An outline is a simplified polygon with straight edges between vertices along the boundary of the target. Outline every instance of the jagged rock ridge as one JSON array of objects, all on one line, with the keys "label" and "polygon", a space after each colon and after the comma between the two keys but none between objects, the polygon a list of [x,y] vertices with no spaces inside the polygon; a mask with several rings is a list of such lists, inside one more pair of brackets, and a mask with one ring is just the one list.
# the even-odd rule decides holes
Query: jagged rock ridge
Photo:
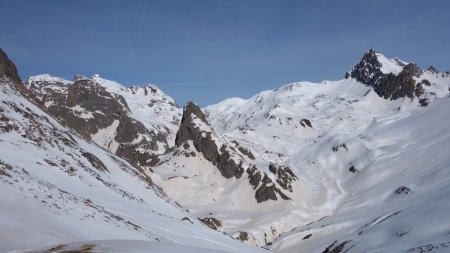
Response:
[{"label": "jagged rock ridge", "polygon": [[[194,102],[188,102],[184,108],[183,115],[179,130],[177,133],[175,143],[177,147],[184,145],[189,141],[192,141],[197,151],[202,153],[206,160],[210,161],[213,165],[217,167],[221,173],[226,178],[230,178],[234,177],[237,179],[241,178],[245,170],[247,173],[249,182],[255,190],[255,197],[258,203],[264,202],[270,200],[278,200],[277,194],[284,200],[291,199],[281,191],[265,173],[260,172],[257,168],[246,161],[245,156],[251,160],[255,159],[251,151],[240,146],[236,140],[232,142],[236,148],[229,143],[223,142],[209,126],[206,117],[200,108]],[[289,188],[288,184],[298,179],[294,176],[289,176],[289,183],[286,178],[285,168],[278,170],[278,177],[283,179],[276,181],[286,190],[292,191],[292,187]]]},{"label": "jagged rock ridge", "polygon": [[19,76],[15,65],[8,57],[5,52],[1,49],[0,50],[0,77],[5,76],[15,83],[21,83],[21,80]]},{"label": "jagged rock ridge", "polygon": [[418,77],[423,71],[414,63],[406,63],[396,59],[387,59],[381,54],[372,49],[365,53],[361,61],[344,76],[347,78],[351,77],[369,86],[373,87],[376,93],[381,97],[394,100],[398,98],[405,97],[413,98],[421,96],[421,86],[415,83],[414,77]]},{"label": "jagged rock ridge", "polygon": [[192,140],[197,151],[203,153],[204,157],[219,169],[223,176],[227,178],[235,177],[240,178],[245,170],[231,158],[230,154],[225,145],[223,145],[219,148],[217,143],[213,140],[212,133],[203,131],[195,123],[195,118],[206,124],[207,124],[206,118],[200,108],[192,102],[190,102],[184,107],[183,116],[181,122],[179,131],[177,133],[175,141],[176,146],[180,146],[188,140]]},{"label": "jagged rock ridge", "polygon": [[[417,141],[412,143],[408,135],[404,135],[404,126],[415,128],[413,136],[419,136],[423,133],[433,133],[436,128],[416,128],[429,121],[439,129],[438,122],[428,118],[423,121],[415,120],[413,124],[391,125],[406,115],[422,109],[417,108],[415,101],[402,100],[392,101],[384,101],[371,92],[369,88],[351,78],[335,82],[316,84],[295,84],[261,94],[250,107],[252,111],[241,110],[240,114],[232,112],[232,117],[224,123],[244,122],[236,128],[246,128],[246,132],[234,139],[228,135],[216,131],[218,125],[213,125],[214,131],[208,124],[215,113],[210,113],[205,119],[193,113],[193,125],[202,131],[201,138],[212,139],[219,154],[226,151],[235,164],[247,172],[249,178],[232,176],[228,179],[211,166],[212,161],[195,160],[200,157],[188,145],[194,141],[188,138],[181,146],[174,147],[176,151],[183,149],[189,150],[191,156],[177,160],[185,162],[179,166],[180,170],[187,171],[197,166],[205,170],[197,170],[193,177],[205,177],[209,173],[216,177],[210,177],[222,183],[216,185],[214,180],[205,180],[205,185],[218,188],[228,196],[234,194],[228,203],[216,203],[214,198],[211,208],[228,209],[218,215],[208,214],[209,209],[200,203],[195,203],[193,212],[200,210],[203,214],[195,217],[217,217],[223,225],[219,230],[227,233],[235,220],[243,226],[237,231],[248,231],[249,241],[258,245],[281,244],[296,237],[308,239],[306,242],[321,240],[324,234],[334,234],[317,248],[323,249],[337,238],[341,242],[352,239],[352,244],[345,247],[358,247],[355,252],[365,251],[364,241],[372,241],[374,232],[378,231],[384,234],[383,226],[407,215],[412,215],[406,210],[421,209],[414,205],[422,200],[401,203],[409,206],[405,208],[405,212],[396,210],[385,214],[385,207],[394,208],[399,206],[389,204],[399,199],[414,198],[424,191],[419,187],[423,181],[410,178],[404,182],[395,181],[396,172],[401,172],[402,163],[388,158],[390,154],[405,158],[405,150],[411,150],[404,162],[420,157],[421,150],[415,150],[410,147],[417,147]],[[439,175],[434,180],[443,180],[445,187],[446,171],[436,170],[435,161],[445,166],[447,160],[438,159],[421,164],[420,159],[409,165],[405,174],[409,174],[420,169],[421,176]],[[342,196],[351,197],[363,195],[372,184],[381,189],[370,192],[391,198],[378,197],[373,199],[383,199],[387,202],[373,201],[365,202],[366,196],[348,203],[345,216],[336,219],[335,205],[342,204]],[[193,180],[184,176],[167,178],[167,186],[181,192],[182,198],[186,198]],[[94,157],[85,152],[81,157],[96,170],[108,176],[113,172],[108,163],[99,163],[101,156]],[[445,93],[438,89],[442,84],[438,78],[420,81],[413,76],[415,82],[438,92],[437,98],[447,98],[448,87],[445,87]],[[95,117],[102,110],[89,111],[81,106],[85,100],[76,101],[72,114],[85,119]],[[400,75],[407,64],[395,59],[393,63],[397,68],[388,73],[381,63],[380,71],[384,74]],[[427,143],[422,138],[424,154],[440,154],[446,148],[430,149],[436,142]],[[414,230],[394,231],[399,235],[409,234],[403,239],[411,235],[421,238],[429,229],[422,231]],[[406,184],[411,194],[401,194],[406,196],[398,196],[395,189]],[[254,204],[253,209],[239,217],[234,216],[247,204]],[[54,161],[44,158],[45,166],[58,167],[63,161]],[[2,127],[5,131],[16,131],[14,126],[7,119]],[[267,201],[283,198],[281,190],[285,191],[294,201]],[[38,141],[39,137],[26,131],[19,133],[33,141]],[[432,221],[419,223],[419,225],[433,227],[435,219],[431,216],[422,218]],[[266,118],[259,114],[265,105],[270,110],[270,117]],[[0,169],[0,173],[13,174],[5,162]],[[371,208],[351,209],[353,203],[362,203]],[[436,141],[445,140],[447,130],[443,130]],[[380,179],[378,169],[385,175],[394,175],[386,180]],[[198,191],[188,197],[208,196],[209,191],[204,194]],[[297,176],[302,179],[301,189],[294,185]],[[367,125],[372,129],[382,129],[367,136]],[[175,169],[173,163],[163,168],[172,173]],[[446,198],[447,194],[439,194],[445,209]],[[125,112],[129,114],[130,103],[122,105]],[[293,234],[285,234],[276,240],[280,233],[292,230]],[[30,118],[24,106],[20,113]],[[45,99],[46,106],[50,107],[54,101]],[[360,182],[360,187],[352,190],[353,183]],[[188,181],[187,188],[180,187],[182,181]],[[370,181],[365,181],[365,175],[371,172]],[[414,223],[401,220],[398,225]],[[313,124],[309,124],[301,118],[309,118]],[[249,193],[255,193],[258,205]],[[111,91],[107,90],[121,104],[120,100]],[[241,108],[247,107],[242,101],[238,101]],[[347,169],[355,163],[357,170]],[[446,119],[445,113],[440,112],[441,119]],[[89,78],[80,77],[75,81],[82,81]],[[253,123],[250,117],[255,117],[258,124]],[[354,235],[349,235],[345,228],[350,229]],[[245,201],[235,203],[234,199],[242,199]],[[160,176],[155,173],[147,171],[149,175]],[[250,184],[255,191],[247,191]],[[225,112],[230,113],[230,106],[227,106]],[[145,107],[151,108],[155,107],[154,103]],[[397,113],[400,109],[409,113]],[[72,169],[68,168],[66,173],[72,173]],[[373,160],[381,155],[385,158]],[[165,154],[175,156],[176,152]],[[439,104],[431,109],[437,110]],[[372,180],[381,180],[374,184]],[[291,184],[293,193],[289,193]],[[388,147],[385,140],[390,140]],[[266,213],[266,218],[259,211]],[[288,247],[284,252],[291,252]],[[258,164],[252,167],[251,162]],[[272,222],[276,219],[283,222]],[[291,229],[300,225],[299,229]],[[154,93],[150,89],[147,93]],[[402,109],[398,105],[407,107]],[[247,117],[240,117],[243,113]],[[345,217],[352,217],[351,221]],[[415,93],[420,94],[416,88]]]}]

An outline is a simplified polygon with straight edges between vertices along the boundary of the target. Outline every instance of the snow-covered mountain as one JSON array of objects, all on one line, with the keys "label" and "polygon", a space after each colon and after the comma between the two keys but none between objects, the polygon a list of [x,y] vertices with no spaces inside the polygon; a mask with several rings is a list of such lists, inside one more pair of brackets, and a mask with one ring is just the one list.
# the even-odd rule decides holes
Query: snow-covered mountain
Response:
[{"label": "snow-covered mountain", "polygon": [[153,184],[151,179],[144,171],[102,148],[72,130],[65,127],[55,118],[45,112],[48,108],[44,104],[34,103],[38,98],[26,99],[13,63],[0,50],[0,221],[0,252],[19,252],[31,250],[31,252],[267,252],[258,248],[245,245],[238,241],[210,229],[171,200]]},{"label": "snow-covered mountain", "polygon": [[136,166],[147,167],[158,162],[157,155],[165,153],[173,142],[173,138],[178,126],[181,113],[174,100],[165,94],[154,85],[149,85],[143,88],[135,86],[127,88],[113,81],[106,80],[97,75],[90,78],[75,75],[74,82],[45,74],[31,77],[26,81],[26,87],[38,98],[43,102],[48,112],[59,119],[66,125],[102,147],[126,159]]},{"label": "snow-covered mountain", "polygon": [[177,134],[174,150],[160,157],[161,162],[153,168],[154,173],[150,174],[155,184],[159,185],[168,196],[190,211],[192,215],[200,219],[213,228],[227,233],[234,237],[252,244],[263,246],[269,243],[284,224],[278,219],[291,218],[286,212],[291,212],[297,203],[291,199],[299,199],[295,194],[300,187],[297,183],[297,178],[288,167],[271,164],[269,169],[259,169],[262,161],[255,158],[250,150],[242,146],[237,142],[216,134],[214,130],[209,126],[205,116],[198,106],[189,102],[184,109],[180,129]]},{"label": "snow-covered mountain", "polygon": [[[353,249],[347,252],[401,252],[412,248],[411,252],[422,252],[416,247],[432,243],[436,249],[440,243],[448,243],[450,239],[446,239],[450,226],[450,216],[446,215],[446,208],[439,207],[444,200],[428,202],[427,198],[436,199],[448,190],[450,183],[449,158],[450,146],[446,145],[449,139],[448,105],[449,101],[450,74],[431,70],[422,71],[416,65],[414,76],[408,70],[412,65],[396,59],[388,59],[380,53],[371,50],[364,55],[361,62],[350,71],[343,80],[317,83],[302,82],[290,84],[274,90],[262,92],[249,99],[232,98],[205,108],[207,118],[214,130],[225,138],[238,142],[250,150],[257,160],[289,167],[298,178],[297,184],[302,188],[294,188],[290,209],[281,211],[271,210],[271,214],[275,221],[284,221],[274,234],[275,240],[270,248],[277,252],[292,252],[299,249],[309,252],[338,252]],[[397,220],[374,226],[400,209],[402,214],[391,219]],[[435,214],[421,221],[421,211],[436,209]],[[445,224],[441,230],[430,231],[436,222]],[[367,82],[362,78],[363,74],[368,77]],[[414,220],[414,225],[404,225]]]},{"label": "snow-covered mountain", "polygon": [[[358,64],[349,71],[342,80],[317,83],[301,82],[262,92],[249,99],[232,98],[202,109],[190,101],[183,109],[178,108],[174,100],[153,85],[129,88],[96,75],[91,78],[76,76],[72,82],[48,75],[31,76],[22,86],[12,63],[1,58],[0,75],[5,76],[2,101],[8,101],[0,112],[7,118],[19,118],[11,127],[8,120],[0,137],[5,167],[2,171],[10,176],[18,174],[23,167],[32,177],[14,178],[20,182],[27,181],[34,192],[27,194],[27,186],[16,188],[13,180],[1,185],[12,194],[32,200],[20,204],[17,208],[37,208],[51,219],[54,214],[58,224],[69,224],[60,237],[54,234],[57,229],[47,222],[38,222],[30,232],[35,241],[29,243],[31,248],[62,242],[67,243],[61,250],[80,248],[93,241],[96,246],[112,251],[125,247],[138,249],[153,247],[155,252],[170,251],[165,244],[128,241],[135,236],[140,240],[176,242],[167,246],[172,250],[199,251],[196,247],[235,252],[258,252],[259,248],[246,246],[238,241],[280,252],[444,252],[450,249],[449,189],[450,184],[449,133],[450,74],[437,71],[433,66],[424,71],[415,64],[396,59],[389,59],[379,52],[368,50]],[[34,197],[35,191],[41,193],[40,182],[52,185],[77,198],[68,218],[51,210],[56,198]],[[99,227],[81,237],[73,235],[91,218]],[[5,214],[13,212],[13,201],[5,194],[0,200],[8,204],[0,210]],[[96,216],[108,217],[107,211],[120,217],[113,222],[116,230]],[[20,217],[28,213],[23,211],[10,219],[23,226],[16,228],[17,234],[26,228]],[[90,216],[85,214],[91,210],[85,199],[89,199],[98,212]],[[26,112],[43,115],[49,120],[33,119]],[[42,145],[34,144],[36,136],[42,136]],[[12,223],[1,221],[0,226],[13,227]],[[102,240],[114,238],[122,239],[121,243]],[[7,249],[19,249],[20,242],[15,243]],[[207,229],[203,224],[223,233]],[[40,243],[43,234],[48,240]],[[236,240],[224,237],[223,232]],[[69,145],[60,136],[70,140]]]}]

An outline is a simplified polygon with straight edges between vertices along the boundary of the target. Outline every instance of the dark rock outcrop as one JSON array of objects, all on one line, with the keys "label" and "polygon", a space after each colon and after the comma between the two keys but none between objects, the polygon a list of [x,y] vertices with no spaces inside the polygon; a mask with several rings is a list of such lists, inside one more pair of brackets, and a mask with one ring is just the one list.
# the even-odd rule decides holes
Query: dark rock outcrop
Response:
[{"label": "dark rock outcrop", "polygon": [[385,74],[381,70],[382,65],[378,59],[377,52],[371,49],[363,57],[360,63],[357,64],[351,71],[346,73],[346,78],[353,78],[369,86],[374,88],[375,92],[381,97],[394,100],[398,98],[405,97],[412,98],[421,91],[416,91],[416,84],[414,78],[420,75],[422,71],[416,64],[412,63],[406,65],[398,60],[395,63],[404,69],[399,74],[389,73]]},{"label": "dark rock outcrop", "polygon": [[249,237],[248,238],[248,234],[247,232],[243,232],[241,231],[237,239],[239,239],[241,241],[248,241]]},{"label": "dark rock outcrop", "polygon": [[377,79],[383,74],[380,69],[382,66],[378,59],[376,55],[376,51],[371,49],[366,53],[365,53],[361,61],[350,71],[346,73],[345,78],[349,78],[352,77],[365,84],[369,84],[373,82],[373,81]]},{"label": "dark rock outcrop", "polygon": [[[129,110],[126,106],[122,105],[111,93],[107,92],[105,88],[89,80],[79,80],[72,84],[67,86],[67,95],[61,93],[45,94],[42,98],[44,102],[49,101],[54,102],[46,109],[52,114],[62,121],[66,125],[72,128],[87,139],[91,139],[91,135],[96,133],[101,129],[108,127],[116,120],[126,117]],[[93,116],[84,117],[82,110]],[[80,108],[81,110],[74,110],[74,106]]]},{"label": "dark rock outcrop", "polygon": [[349,172],[350,172],[354,173],[359,172],[355,167],[353,164],[350,168],[349,166]]},{"label": "dark rock outcrop", "polygon": [[340,150],[346,149],[344,150],[348,151],[348,149],[346,143],[341,143],[343,144],[337,144],[333,145],[332,150],[334,152],[338,152]]},{"label": "dark rock outcrop", "polygon": [[394,194],[397,195],[407,195],[411,193],[411,189],[405,186],[402,186],[398,187],[396,190],[395,188]]},{"label": "dark rock outcrop", "polygon": [[17,84],[21,84],[21,80],[19,76],[15,65],[8,57],[5,52],[1,49],[0,50],[0,77],[4,76],[11,80],[13,82]]},{"label": "dark rock outcrop", "polygon": [[203,218],[199,218],[200,221],[209,227],[215,230],[216,230],[222,226],[221,222],[215,218],[211,217],[207,217]]},{"label": "dark rock outcrop", "polygon": [[345,247],[350,241],[350,240],[346,241],[345,241],[335,246],[338,242],[339,241],[335,241],[325,249],[322,253],[338,253],[343,252],[343,251]]},{"label": "dark rock outcrop", "polygon": [[[248,180],[251,185],[255,191],[255,197],[258,203],[264,202],[270,200],[274,200],[274,201],[278,200],[277,193],[283,200],[290,200],[290,198],[284,194],[281,190],[279,190],[273,182],[265,173],[261,173],[255,166],[250,167],[246,171],[248,175]],[[281,175],[277,181],[278,184],[285,189],[288,190],[292,189],[292,186],[290,184],[290,176],[286,177],[285,171],[281,169],[280,175]],[[283,180],[286,180],[286,184],[283,183]],[[296,181],[296,177],[294,175],[295,179]]]},{"label": "dark rock outcrop", "polygon": [[82,152],[82,155],[90,162],[92,166],[98,170],[103,172],[108,171],[109,173],[109,171],[105,165],[98,157],[91,153],[87,152]]},{"label": "dark rock outcrop", "polygon": [[436,74],[440,72],[432,65],[431,64],[427,70],[432,73]]},{"label": "dark rock outcrop", "polygon": [[[109,92],[102,86],[89,79],[83,77],[77,76],[75,82],[69,84],[56,81],[41,81],[37,83],[29,83],[30,90],[45,103],[49,103],[45,110],[57,118],[65,125],[73,129],[88,140],[102,129],[112,127],[115,121],[117,125],[111,140],[107,143],[98,143],[136,166],[154,166],[159,160],[156,153],[158,150],[158,143],[162,143],[168,149],[167,137],[162,133],[147,129],[141,122],[134,119],[129,116],[129,108],[125,100],[122,96]],[[113,141],[117,143],[115,146],[111,146]]]},{"label": "dark rock outcrop", "polygon": [[225,145],[221,145],[220,151],[213,137],[214,133],[206,131],[196,124],[195,120],[198,119],[207,127],[207,122],[206,117],[198,106],[191,102],[189,102],[184,108],[181,122],[179,130],[176,135],[175,144],[177,146],[182,146],[187,141],[191,140],[197,151],[202,153],[206,160],[210,161],[213,165],[217,167],[221,173],[225,178],[229,178],[233,177],[240,178],[244,172],[244,168],[241,167],[242,163],[238,164],[231,158],[230,151]]},{"label": "dark rock outcrop", "polygon": [[252,160],[255,160],[255,157],[252,152],[248,149],[243,147],[236,141],[232,141],[232,142],[239,151],[240,153],[246,156]]},{"label": "dark rock outcrop", "polygon": [[252,167],[247,169],[246,171],[248,175],[248,179],[250,184],[252,185],[253,189],[256,189],[260,183],[262,179],[262,176],[260,171],[254,166]]},{"label": "dark rock outcrop", "polygon": [[279,166],[273,165],[275,164],[270,164],[269,167],[269,171],[276,175],[277,177],[276,182],[284,189],[290,191],[288,192],[293,192],[292,185],[292,183],[298,179],[289,167]]},{"label": "dark rock outcrop", "polygon": [[427,86],[431,86],[431,84],[427,79],[423,79],[419,84],[420,84]]},{"label": "dark rock outcrop", "polygon": [[[239,149],[240,145],[235,141],[233,142],[237,150],[231,144],[219,143],[220,139],[209,126],[205,116],[199,107],[190,101],[184,108],[180,127],[177,133],[175,141],[176,146],[186,150],[191,146],[186,142],[191,141],[198,152],[202,153],[205,159],[209,161],[218,168],[222,175],[226,178],[241,178],[244,172],[243,163],[244,156],[254,159],[253,155],[249,150],[242,148],[244,152]],[[278,196],[288,201],[290,198],[286,196],[266,174],[259,171],[254,165],[250,165],[246,170],[248,177],[248,181],[255,191],[255,197],[258,203],[270,200],[278,200]],[[292,187],[290,184],[295,176],[292,173],[288,167],[282,167],[276,172],[279,177],[277,183],[286,190],[292,191]],[[239,165],[235,162],[236,157],[240,157]],[[231,159],[233,155],[235,159]]]},{"label": "dark rock outcrop", "polygon": [[302,119],[300,122],[301,126],[305,127],[307,126],[311,128],[312,128],[312,126],[311,122],[307,119]]},{"label": "dark rock outcrop", "polygon": [[309,234],[305,236],[301,239],[304,240],[309,239],[312,235],[313,234]]},{"label": "dark rock outcrop", "polygon": [[5,52],[0,48],[0,79],[6,79],[10,81],[8,84],[11,88],[18,91],[26,98],[30,101],[35,103],[37,107],[43,108],[43,102],[39,99],[33,94],[23,85],[22,86],[21,80],[16,67],[14,63],[10,60]]},{"label": "dark rock outcrop", "polygon": [[258,203],[260,203],[269,200],[278,200],[276,193],[276,189],[275,186],[267,176],[266,174],[262,181],[264,183],[256,190],[255,194],[255,198],[256,198]]},{"label": "dark rock outcrop", "polygon": [[266,175],[264,175],[264,177],[261,182],[262,182],[261,186],[257,189],[255,193],[255,197],[258,203],[264,202],[270,200],[278,200],[277,193],[282,199],[286,200],[290,200],[290,198],[288,197],[282,192],[277,188],[270,178]]}]

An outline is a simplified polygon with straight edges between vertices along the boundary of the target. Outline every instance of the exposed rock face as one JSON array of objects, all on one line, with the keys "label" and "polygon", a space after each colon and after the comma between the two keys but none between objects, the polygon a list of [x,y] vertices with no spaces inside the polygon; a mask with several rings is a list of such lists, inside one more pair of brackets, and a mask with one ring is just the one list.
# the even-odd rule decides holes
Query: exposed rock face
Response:
[{"label": "exposed rock face", "polygon": [[204,218],[200,218],[198,219],[206,225],[215,230],[216,230],[222,226],[221,222],[215,218],[211,217],[206,217]]},{"label": "exposed rock face", "polygon": [[[253,189],[257,189],[255,193],[255,197],[258,203],[270,200],[278,200],[277,193],[283,200],[289,200],[290,198],[286,196],[283,192],[280,191],[269,177],[265,173],[261,173],[255,166],[247,169],[246,171],[248,175],[248,179],[250,184],[252,185]],[[277,183],[283,188],[292,192],[292,187],[289,182],[283,185],[283,180],[277,179]],[[279,173],[283,175],[283,172]],[[295,179],[296,181],[296,177],[294,175]]]},{"label": "exposed rock face", "polygon": [[232,141],[232,142],[239,151],[241,153],[246,156],[252,160],[255,160],[255,158],[252,152],[248,149],[241,146],[240,145],[237,141]]},{"label": "exposed rock face", "polygon": [[0,77],[6,76],[8,78],[15,83],[20,84],[21,80],[19,76],[15,65],[8,57],[5,52],[1,49],[0,50]]},{"label": "exposed rock face", "polygon": [[350,168],[349,166],[349,172],[355,173],[358,172],[358,168],[357,170],[353,164]]},{"label": "exposed rock face", "polygon": [[432,73],[436,74],[440,72],[432,65],[431,64],[427,70],[431,72]]},{"label": "exposed rock face", "polygon": [[278,200],[277,195],[278,194],[282,199],[286,200],[290,200],[290,198],[288,197],[282,192],[278,189],[269,177],[265,174],[264,178],[262,179],[262,183],[260,187],[256,190],[255,195],[258,204],[259,203],[264,202],[268,200]]},{"label": "exposed rock face", "polygon": [[239,239],[241,241],[248,241],[249,237],[247,232],[243,232],[241,231],[237,239]]},{"label": "exposed rock face", "polygon": [[345,247],[351,240],[347,240],[349,241],[345,241],[337,245],[338,241],[335,241],[325,249],[322,253],[339,253],[343,251]]},{"label": "exposed rock face", "polygon": [[394,192],[394,194],[399,195],[407,195],[411,193],[411,189],[405,186],[401,186],[397,188]]},{"label": "exposed rock face", "polygon": [[255,193],[255,197],[258,203],[260,203],[269,200],[277,200],[276,190],[275,186],[267,176],[266,174],[262,181],[262,185],[257,189]]},{"label": "exposed rock face", "polygon": [[402,62],[396,59],[395,60],[394,64],[402,68],[401,72],[397,74],[391,73],[382,73],[382,64],[379,60],[379,56],[377,52],[371,49],[363,57],[360,63],[357,64],[351,71],[346,74],[346,78],[351,77],[369,86],[373,87],[376,93],[381,97],[394,100],[398,98],[405,97],[413,98],[416,94],[416,83],[413,77],[417,77],[423,72],[416,64],[412,63],[406,65]]},{"label": "exposed rock face", "polygon": [[334,152],[338,152],[340,150],[344,150],[345,148],[345,151],[349,151],[348,150],[346,143],[341,143],[343,144],[337,144],[333,145],[332,150]]},{"label": "exposed rock face", "polygon": [[[222,175],[226,178],[230,178],[234,177],[237,179],[241,178],[244,172],[244,166],[248,167],[245,170],[248,176],[248,182],[255,191],[255,198],[258,203],[270,200],[278,201],[278,196],[285,200],[291,199],[283,193],[277,186],[277,184],[286,190],[292,192],[292,182],[297,179],[288,167],[276,167],[274,172],[278,178],[275,185],[268,175],[258,170],[256,166],[246,163],[246,157],[252,160],[255,158],[251,151],[242,147],[235,141],[229,143],[223,140],[215,134],[208,124],[205,116],[199,107],[190,101],[184,108],[184,109],[179,131],[177,133],[175,141],[176,146],[185,149],[189,148],[187,141],[192,141],[194,146],[197,151],[202,153],[205,158],[218,168]],[[233,147],[233,143],[236,148]]]},{"label": "exposed rock face", "polygon": [[49,80],[30,82],[28,84],[30,90],[40,99],[46,104],[46,110],[60,120],[65,125],[73,129],[88,140],[92,140],[107,149],[126,159],[136,166],[154,166],[158,161],[157,154],[154,153],[159,150],[158,143],[162,143],[168,149],[168,143],[163,133],[157,132],[147,129],[141,122],[130,117],[130,110],[125,100],[122,96],[109,92],[102,86],[89,79],[77,75],[75,83],[71,83],[62,79],[54,78]]},{"label": "exposed rock face", "polygon": [[246,171],[248,175],[248,179],[250,184],[252,185],[253,189],[256,189],[261,181],[262,177],[261,173],[254,165],[252,168],[248,168]]},{"label": "exposed rock face", "polygon": [[349,78],[350,77],[354,78],[363,83],[368,84],[372,82],[376,79],[383,74],[380,69],[382,65],[379,61],[374,50],[370,49],[367,53],[365,53],[361,61],[349,72],[347,72],[345,78]]},{"label": "exposed rock face", "polygon": [[198,120],[207,126],[207,121],[205,116],[199,107],[190,101],[184,108],[183,115],[179,131],[177,133],[175,141],[175,146],[180,146],[188,140],[192,140],[197,151],[202,153],[206,160],[210,161],[213,165],[217,167],[221,173],[225,178],[229,178],[233,177],[240,178],[245,170],[231,158],[230,149],[223,145],[219,149],[216,142],[213,137],[214,133],[209,129],[201,129],[201,126],[196,123]]},{"label": "exposed rock face", "polygon": [[309,127],[312,128],[312,124],[311,124],[310,120],[306,119],[302,119],[300,122],[301,126],[305,127]]},{"label": "exposed rock face", "polygon": [[271,172],[277,176],[276,182],[284,189],[293,192],[292,186],[292,182],[297,181],[298,178],[295,175],[289,167],[279,166],[273,165],[275,164],[270,164],[269,167],[270,172]]},{"label": "exposed rock face", "polygon": [[11,88],[18,91],[26,98],[30,101],[36,103],[34,104],[44,110],[43,102],[38,98],[23,85],[19,76],[16,68],[14,63],[10,60],[4,51],[0,47],[0,80],[4,79],[5,80],[9,80],[9,82],[4,82],[4,84],[8,84]]},{"label": "exposed rock face", "polygon": [[89,80],[78,80],[73,84],[67,86],[67,95],[56,92],[42,97],[43,101],[52,101],[53,103],[48,106],[48,111],[61,120],[68,126],[72,128],[87,139],[91,139],[91,135],[96,133],[101,129],[105,128],[111,125],[114,121],[126,116],[128,108],[119,102],[109,93],[102,87]]},{"label": "exposed rock face", "polygon": [[108,171],[109,172],[105,165],[98,157],[91,153],[87,152],[82,152],[82,155],[90,162],[92,166],[102,172]]}]

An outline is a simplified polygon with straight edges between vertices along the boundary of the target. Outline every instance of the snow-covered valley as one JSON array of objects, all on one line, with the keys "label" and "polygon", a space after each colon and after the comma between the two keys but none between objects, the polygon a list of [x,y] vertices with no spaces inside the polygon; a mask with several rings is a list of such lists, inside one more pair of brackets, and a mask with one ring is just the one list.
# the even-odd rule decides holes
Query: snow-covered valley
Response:
[{"label": "snow-covered valley", "polygon": [[450,252],[450,114],[450,75],[433,69],[423,70],[412,64],[396,59],[389,59],[380,53],[370,50],[356,66],[342,80],[317,83],[303,82],[289,84],[274,90],[264,91],[248,99],[231,98],[202,109],[191,103],[180,110],[174,100],[153,85],[129,88],[96,75],[91,78],[78,77],[70,81],[48,75],[30,77],[24,84],[15,82],[11,71],[1,71],[0,180],[0,252],[34,249],[45,252],[56,245],[65,245],[59,251],[93,245],[93,252],[186,252],[354,252]]}]

